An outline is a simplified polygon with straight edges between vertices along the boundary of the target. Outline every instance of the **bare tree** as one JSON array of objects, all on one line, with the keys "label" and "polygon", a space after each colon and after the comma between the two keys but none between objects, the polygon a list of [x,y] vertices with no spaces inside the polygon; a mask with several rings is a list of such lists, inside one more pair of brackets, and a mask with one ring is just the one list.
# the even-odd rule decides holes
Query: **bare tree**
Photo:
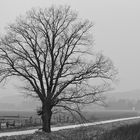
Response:
[{"label": "bare tree", "polygon": [[42,123],[43,131],[47,132],[51,132],[50,123],[52,114],[52,110],[58,107],[63,108],[71,112],[75,111],[75,112],[79,113],[79,105],[92,103],[100,100],[100,93],[107,91],[112,80],[116,72],[112,63],[110,59],[107,58],[102,55],[96,55],[93,51],[92,41],[91,34],[90,30],[93,26],[91,22],[87,20],[83,20],[78,17],[77,13],[72,11],[69,7],[53,7],[46,9],[33,9],[27,13],[25,17],[21,17],[17,19],[15,23],[8,26],[6,34],[1,38],[0,43],[0,60],[1,68],[0,66],[1,81],[2,81],[10,77],[17,77],[24,81],[27,85],[23,88],[28,91],[30,95],[38,97],[42,103],[42,107],[40,113],[42,119]]}]

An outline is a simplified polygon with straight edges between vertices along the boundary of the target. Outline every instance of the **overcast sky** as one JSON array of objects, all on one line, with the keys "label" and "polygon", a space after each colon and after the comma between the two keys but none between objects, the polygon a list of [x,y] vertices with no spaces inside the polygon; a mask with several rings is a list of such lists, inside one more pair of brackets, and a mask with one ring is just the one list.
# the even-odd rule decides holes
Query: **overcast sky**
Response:
[{"label": "overcast sky", "polygon": [[[122,91],[126,91],[136,89],[140,89],[140,1],[138,0],[4,0],[0,0],[0,32],[4,32],[4,27],[9,23],[13,22],[17,16],[25,14],[25,12],[29,10],[33,7],[49,7],[53,4],[54,5],[70,5],[74,10],[78,11],[80,16],[84,18],[88,18],[89,20],[93,21],[94,25],[94,29],[93,31],[95,43],[95,50],[102,51],[105,55],[110,57],[119,71],[120,83],[116,86],[116,90]],[[18,92],[14,88],[13,86],[9,85],[5,89],[1,89],[0,92],[1,95],[8,95],[9,91],[14,94]]]}]

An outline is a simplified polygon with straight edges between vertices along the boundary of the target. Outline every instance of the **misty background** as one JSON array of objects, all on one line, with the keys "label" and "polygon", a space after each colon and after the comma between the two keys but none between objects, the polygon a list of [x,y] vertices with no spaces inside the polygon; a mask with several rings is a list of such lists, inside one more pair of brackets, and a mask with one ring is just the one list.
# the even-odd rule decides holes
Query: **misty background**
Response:
[{"label": "misty background", "polygon": [[[140,38],[140,1],[136,0],[105,0],[107,1],[101,0],[66,0],[23,0],[6,0],[4,1],[0,1],[0,34],[4,34],[6,25],[15,21],[16,17],[20,15],[24,15],[26,11],[27,11],[34,7],[49,7],[52,5],[70,5],[72,9],[77,11],[82,19],[86,18],[93,22],[94,26],[92,31],[93,35],[95,51],[103,52],[103,54],[109,57],[114,63],[119,72],[118,79],[120,80],[114,84],[115,90],[105,94],[107,102],[111,105],[112,100],[116,106],[122,102],[129,105],[131,110],[134,107],[138,106],[140,98],[140,64],[139,59],[140,61]],[[16,80],[16,79],[12,79],[3,86],[3,84],[0,84],[0,110],[14,110],[35,110],[36,106],[34,106],[34,103],[37,102],[37,107],[40,104],[36,101],[32,101],[34,100],[26,97],[23,93],[20,93],[20,89],[16,88],[24,83]],[[121,109],[121,106],[117,107]]]}]

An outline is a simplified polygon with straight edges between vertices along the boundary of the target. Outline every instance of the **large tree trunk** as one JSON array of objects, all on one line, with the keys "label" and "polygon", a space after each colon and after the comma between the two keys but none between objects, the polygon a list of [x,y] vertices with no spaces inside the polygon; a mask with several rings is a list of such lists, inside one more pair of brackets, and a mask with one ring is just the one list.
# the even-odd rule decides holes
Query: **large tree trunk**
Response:
[{"label": "large tree trunk", "polygon": [[52,113],[51,109],[47,106],[43,105],[42,110],[42,118],[41,116],[42,120],[42,130],[45,132],[50,133],[51,131],[51,119]]}]

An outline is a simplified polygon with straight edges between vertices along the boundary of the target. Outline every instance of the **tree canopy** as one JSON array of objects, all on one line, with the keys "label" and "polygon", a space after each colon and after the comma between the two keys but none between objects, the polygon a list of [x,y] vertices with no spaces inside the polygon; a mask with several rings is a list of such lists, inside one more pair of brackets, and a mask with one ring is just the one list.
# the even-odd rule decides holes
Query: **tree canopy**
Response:
[{"label": "tree canopy", "polygon": [[[91,33],[91,29],[94,25],[88,20],[84,20],[79,18],[77,13],[72,11],[70,7],[56,7],[52,6],[52,7],[44,9],[33,9],[24,16],[17,18],[16,22],[8,26],[7,31],[5,35],[1,37],[0,42],[0,77],[1,81],[10,77],[17,77],[27,83],[23,90],[27,90],[30,95],[38,97],[42,103],[42,116],[47,112],[44,108],[47,110],[51,110],[55,107],[62,107],[67,110],[72,111],[76,110],[79,106],[79,104],[87,104],[92,103],[100,99],[98,95],[103,92],[107,91],[111,82],[116,74],[116,71],[113,64],[111,60],[101,54],[96,54],[94,51],[93,42]],[[101,84],[91,84],[94,79],[97,83],[101,82]]]}]

